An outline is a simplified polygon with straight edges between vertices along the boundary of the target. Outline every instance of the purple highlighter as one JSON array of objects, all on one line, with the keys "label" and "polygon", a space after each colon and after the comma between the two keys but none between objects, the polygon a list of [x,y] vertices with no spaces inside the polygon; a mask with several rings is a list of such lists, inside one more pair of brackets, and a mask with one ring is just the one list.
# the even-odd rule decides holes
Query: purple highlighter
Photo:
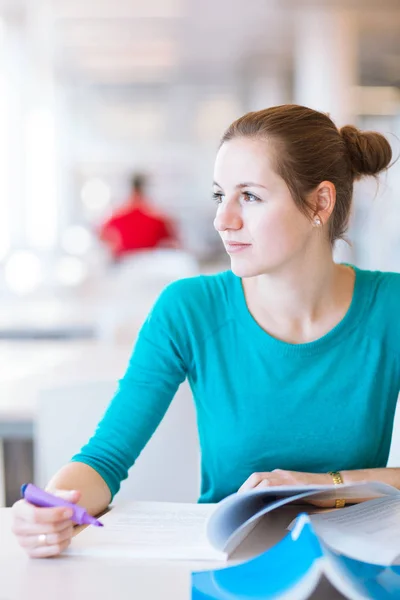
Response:
[{"label": "purple highlighter", "polygon": [[67,501],[59,497],[49,493],[30,483],[22,485],[21,491],[23,498],[33,505],[40,507],[56,507],[60,506],[74,510],[70,519],[79,525],[93,525],[101,528],[103,525],[99,520],[88,514],[86,510],[82,507]]}]

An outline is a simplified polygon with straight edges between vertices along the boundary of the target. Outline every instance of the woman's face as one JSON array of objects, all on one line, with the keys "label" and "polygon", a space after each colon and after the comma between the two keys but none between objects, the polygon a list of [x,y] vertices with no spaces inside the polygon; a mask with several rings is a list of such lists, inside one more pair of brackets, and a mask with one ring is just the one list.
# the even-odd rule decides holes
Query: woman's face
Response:
[{"label": "woman's face", "polygon": [[313,233],[312,222],[297,208],[283,179],[274,172],[268,142],[243,138],[237,138],[223,144],[216,157],[214,176],[214,196],[217,203],[217,210],[214,226],[221,236],[227,252],[230,256],[232,270],[237,276],[248,277],[275,272],[297,259],[300,253],[305,252]]}]

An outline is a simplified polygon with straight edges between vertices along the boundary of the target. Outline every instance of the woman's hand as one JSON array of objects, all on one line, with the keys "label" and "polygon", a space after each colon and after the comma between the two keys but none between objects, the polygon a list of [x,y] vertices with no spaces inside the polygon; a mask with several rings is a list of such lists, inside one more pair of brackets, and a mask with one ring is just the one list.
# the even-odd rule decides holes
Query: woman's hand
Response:
[{"label": "woman's hand", "polygon": [[[270,472],[263,472],[253,473],[237,491],[242,492],[254,489],[264,489],[272,486],[313,485],[328,485],[333,483],[332,478],[329,474],[323,473],[308,473],[276,469]],[[305,499],[300,502],[322,507],[332,507],[332,501],[312,499]]]},{"label": "woman's hand", "polygon": [[239,492],[257,488],[263,488],[273,486],[306,485],[323,485],[332,484],[332,479],[330,475],[325,473],[308,473],[293,471],[289,471],[278,469],[276,469],[270,472],[261,472],[252,474],[239,489]]},{"label": "woman's hand", "polygon": [[[38,558],[51,557],[61,554],[70,544],[73,534],[73,524],[70,519],[72,515],[72,510],[64,507],[47,508],[37,507],[29,503],[25,500],[18,500],[13,507],[13,520],[12,531],[17,537],[20,546],[24,548],[30,557]],[[80,497],[80,492],[76,491],[62,491],[59,490],[51,492],[74,504],[78,502]]]}]

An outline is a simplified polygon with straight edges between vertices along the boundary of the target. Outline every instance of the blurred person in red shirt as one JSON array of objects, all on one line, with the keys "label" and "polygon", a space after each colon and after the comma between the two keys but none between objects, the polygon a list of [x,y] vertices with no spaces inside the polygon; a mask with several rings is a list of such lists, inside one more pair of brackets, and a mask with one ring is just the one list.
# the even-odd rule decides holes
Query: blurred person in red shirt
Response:
[{"label": "blurred person in red shirt", "polygon": [[163,247],[168,248],[178,248],[179,246],[172,222],[164,215],[154,210],[149,204],[149,200],[144,191],[146,182],[145,175],[135,175],[132,180],[132,188],[130,197],[124,205],[102,224],[99,235],[101,240],[109,247],[115,261],[127,255],[137,251]]}]

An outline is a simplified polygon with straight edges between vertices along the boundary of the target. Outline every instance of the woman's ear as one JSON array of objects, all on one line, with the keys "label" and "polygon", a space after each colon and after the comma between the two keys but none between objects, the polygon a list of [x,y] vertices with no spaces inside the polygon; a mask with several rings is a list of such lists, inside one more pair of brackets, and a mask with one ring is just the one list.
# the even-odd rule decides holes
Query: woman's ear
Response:
[{"label": "woman's ear", "polygon": [[314,192],[313,205],[315,206],[313,217],[319,217],[323,225],[327,223],[334,209],[336,201],[336,189],[333,183],[329,181],[322,181]]}]

